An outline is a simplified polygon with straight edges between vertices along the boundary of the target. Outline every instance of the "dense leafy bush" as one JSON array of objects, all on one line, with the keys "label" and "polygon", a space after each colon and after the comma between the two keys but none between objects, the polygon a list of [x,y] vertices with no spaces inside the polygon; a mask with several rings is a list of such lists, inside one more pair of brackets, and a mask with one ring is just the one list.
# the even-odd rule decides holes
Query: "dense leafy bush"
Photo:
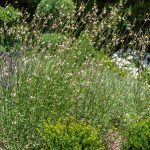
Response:
[{"label": "dense leafy bush", "polygon": [[103,150],[104,148],[102,143],[102,139],[99,136],[99,129],[94,128],[91,126],[83,122],[77,122],[73,120],[66,120],[60,119],[55,123],[53,124],[49,119],[48,121],[44,123],[44,127],[43,130],[38,130],[41,138],[47,145],[49,149],[58,150],[99,150]]},{"label": "dense leafy bush", "polygon": [[18,24],[20,20],[21,15],[22,15],[20,11],[19,10],[14,8],[13,6],[9,5],[5,7],[6,8],[0,6],[0,24],[1,28],[0,41],[0,45],[3,46],[3,50],[2,48],[1,51],[8,50],[11,47],[18,43],[17,36],[15,35],[17,31],[16,32],[12,31],[13,25],[18,26],[15,24]]},{"label": "dense leafy bush", "polygon": [[44,47],[46,46],[44,45],[50,46],[50,50],[51,52],[56,50],[57,49],[59,45],[63,43],[65,39],[65,36],[59,33],[46,33],[42,35],[41,43],[42,41],[41,46]]},{"label": "dense leafy bush", "polygon": [[9,5],[5,8],[4,8],[0,6],[0,25],[4,24],[4,23],[8,24],[9,23],[10,24],[18,22],[21,15],[20,11],[19,10],[15,10],[14,7],[13,7]]},{"label": "dense leafy bush", "polygon": [[30,13],[32,15],[33,15],[35,11],[38,4],[41,0],[13,0],[15,1],[9,0],[1,0],[2,2],[1,1],[0,5],[4,7],[6,4],[11,4],[13,7],[18,9],[22,11],[23,9],[23,12],[26,11]]},{"label": "dense leafy bush", "polygon": [[127,150],[131,149],[142,150],[149,150],[150,148],[150,118],[146,119],[144,119],[136,123],[130,125],[130,127],[128,131],[127,132],[127,140],[126,144],[125,144],[123,149],[127,149]]},{"label": "dense leafy bush", "polygon": [[71,17],[72,19],[72,17],[75,12],[75,6],[72,0],[56,0],[58,1],[54,0],[40,0],[42,1],[38,4],[37,9],[37,14],[41,16],[45,16],[47,19],[47,21],[45,21],[49,27],[45,28],[48,30],[51,30],[48,28],[58,28],[59,25],[59,28],[62,28]]},{"label": "dense leafy bush", "polygon": [[39,14],[43,13],[47,15],[49,15],[49,13],[55,14],[55,15],[60,13],[64,13],[64,15],[65,15],[70,12],[74,12],[75,7],[73,1],[71,0],[56,0],[58,1],[54,0],[41,0],[41,1],[38,6],[38,10],[37,8],[38,13],[41,13]]}]

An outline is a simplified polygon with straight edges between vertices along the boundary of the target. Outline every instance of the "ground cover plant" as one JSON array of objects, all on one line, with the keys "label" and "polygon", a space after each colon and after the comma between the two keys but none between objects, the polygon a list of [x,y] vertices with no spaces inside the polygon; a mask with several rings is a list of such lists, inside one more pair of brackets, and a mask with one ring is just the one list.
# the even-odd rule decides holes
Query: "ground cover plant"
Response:
[{"label": "ground cover plant", "polygon": [[[49,6],[50,14],[45,15],[37,13],[33,14],[33,19],[29,22],[30,15],[26,12],[23,17],[19,18],[20,25],[18,21],[10,25],[4,20],[0,28],[1,36],[0,74],[0,148],[13,150],[32,149],[78,149],[90,149],[95,146],[94,150],[97,149],[106,149],[113,144],[109,140],[113,133],[118,133],[121,139],[117,145],[121,149],[139,148],[148,149],[150,131],[148,127],[149,123],[150,107],[150,101],[149,96],[150,92],[149,77],[149,70],[143,71],[141,62],[145,51],[149,44],[149,29],[145,32],[139,31],[137,32],[133,30],[134,25],[126,19],[130,13],[130,9],[123,10],[123,1],[109,8],[109,12],[106,16],[105,8],[101,15],[97,15],[98,10],[96,5],[93,6],[92,10],[85,14],[84,10],[86,6],[82,5],[72,13],[65,14],[59,9],[61,4],[58,4],[58,9],[55,5],[56,12],[52,12]],[[136,76],[131,72],[122,65],[115,62],[110,57],[115,53],[120,46],[120,55],[125,53],[128,45],[132,48],[137,49],[140,55],[138,64],[129,58],[130,63],[133,63],[138,69]],[[41,5],[46,2],[43,0],[37,9],[42,8],[47,9]],[[144,141],[136,136],[137,131]],[[73,2],[65,1],[70,4],[72,9]],[[123,25],[127,30],[120,29]],[[67,124],[67,120],[70,120],[69,124]],[[93,141],[98,144],[93,145]],[[54,14],[60,11],[56,16]],[[126,40],[131,43],[125,43]],[[122,61],[120,63],[127,63]],[[47,121],[49,117],[50,121]]]}]

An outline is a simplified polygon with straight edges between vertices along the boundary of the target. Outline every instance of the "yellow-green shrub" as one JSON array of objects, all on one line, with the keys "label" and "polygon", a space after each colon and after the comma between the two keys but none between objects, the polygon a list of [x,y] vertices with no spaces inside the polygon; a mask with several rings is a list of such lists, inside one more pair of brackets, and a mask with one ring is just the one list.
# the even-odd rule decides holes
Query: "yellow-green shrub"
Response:
[{"label": "yellow-green shrub", "polygon": [[60,119],[54,123],[53,124],[49,118],[44,124],[43,129],[38,129],[38,132],[42,141],[47,144],[48,149],[53,150],[102,150],[104,149],[102,140],[100,137],[100,133],[99,129],[93,127],[89,125],[88,125],[82,121],[80,122],[76,122],[75,120],[71,119],[72,120],[64,119]]}]

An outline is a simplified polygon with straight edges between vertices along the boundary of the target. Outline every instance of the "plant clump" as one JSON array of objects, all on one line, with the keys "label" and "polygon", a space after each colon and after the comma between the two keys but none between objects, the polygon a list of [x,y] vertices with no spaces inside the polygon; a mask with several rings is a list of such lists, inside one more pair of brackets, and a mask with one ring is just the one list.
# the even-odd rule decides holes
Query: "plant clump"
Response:
[{"label": "plant clump", "polygon": [[42,33],[41,43],[41,47],[49,46],[50,48],[48,49],[52,52],[57,50],[59,45],[60,45],[64,42],[65,38],[65,35],[64,35],[60,33],[44,33],[43,35]]},{"label": "plant clump", "polygon": [[150,148],[150,118],[146,118],[148,119],[144,119],[136,123],[130,125],[129,129],[126,134],[126,138],[127,140],[124,145],[123,149],[127,150],[131,149],[142,150],[149,150]]},{"label": "plant clump", "polygon": [[41,138],[46,144],[48,148],[48,149],[59,150],[64,150],[62,149],[69,150],[102,150],[104,149],[102,140],[100,136],[99,137],[100,132],[99,129],[93,127],[89,125],[88,125],[84,122],[83,121],[77,122],[73,119],[64,119],[64,121],[61,117],[56,123],[52,123],[52,122],[49,118],[48,121],[44,122],[43,130],[38,130],[39,134]]},{"label": "plant clump", "polygon": [[56,15],[60,14],[59,15],[61,14],[59,13],[64,13],[65,16],[67,13],[71,13],[74,12],[75,8],[74,4],[72,0],[56,0],[58,1],[54,0],[41,0],[41,1],[38,6],[37,8],[37,12],[40,14],[49,15],[50,13]]},{"label": "plant clump", "polygon": [[4,23],[9,24],[13,25],[11,24],[18,22],[21,16],[21,12],[13,7],[14,6],[9,5],[6,7],[5,8],[0,6],[0,26],[4,24]]}]

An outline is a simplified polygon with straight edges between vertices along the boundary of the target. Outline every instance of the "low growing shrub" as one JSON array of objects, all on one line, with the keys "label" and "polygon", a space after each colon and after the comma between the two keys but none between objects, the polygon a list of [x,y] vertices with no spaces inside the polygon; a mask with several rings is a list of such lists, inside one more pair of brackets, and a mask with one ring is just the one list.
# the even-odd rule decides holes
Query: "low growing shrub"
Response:
[{"label": "low growing shrub", "polygon": [[127,141],[125,143],[123,147],[123,149],[130,150],[128,149],[143,150],[149,150],[150,148],[150,118],[146,119],[144,119],[136,123],[130,125],[130,127],[128,131],[127,132],[126,137]]},{"label": "low growing shrub", "polygon": [[48,148],[48,149],[59,150],[102,150],[104,149],[102,140],[99,135],[100,133],[99,129],[93,127],[89,125],[88,125],[82,121],[78,122],[72,119],[70,120],[64,120],[60,118],[56,123],[52,123],[50,119],[47,120],[49,121],[44,122],[43,130],[39,129],[41,130],[38,129],[38,132],[42,140],[47,144]]}]

